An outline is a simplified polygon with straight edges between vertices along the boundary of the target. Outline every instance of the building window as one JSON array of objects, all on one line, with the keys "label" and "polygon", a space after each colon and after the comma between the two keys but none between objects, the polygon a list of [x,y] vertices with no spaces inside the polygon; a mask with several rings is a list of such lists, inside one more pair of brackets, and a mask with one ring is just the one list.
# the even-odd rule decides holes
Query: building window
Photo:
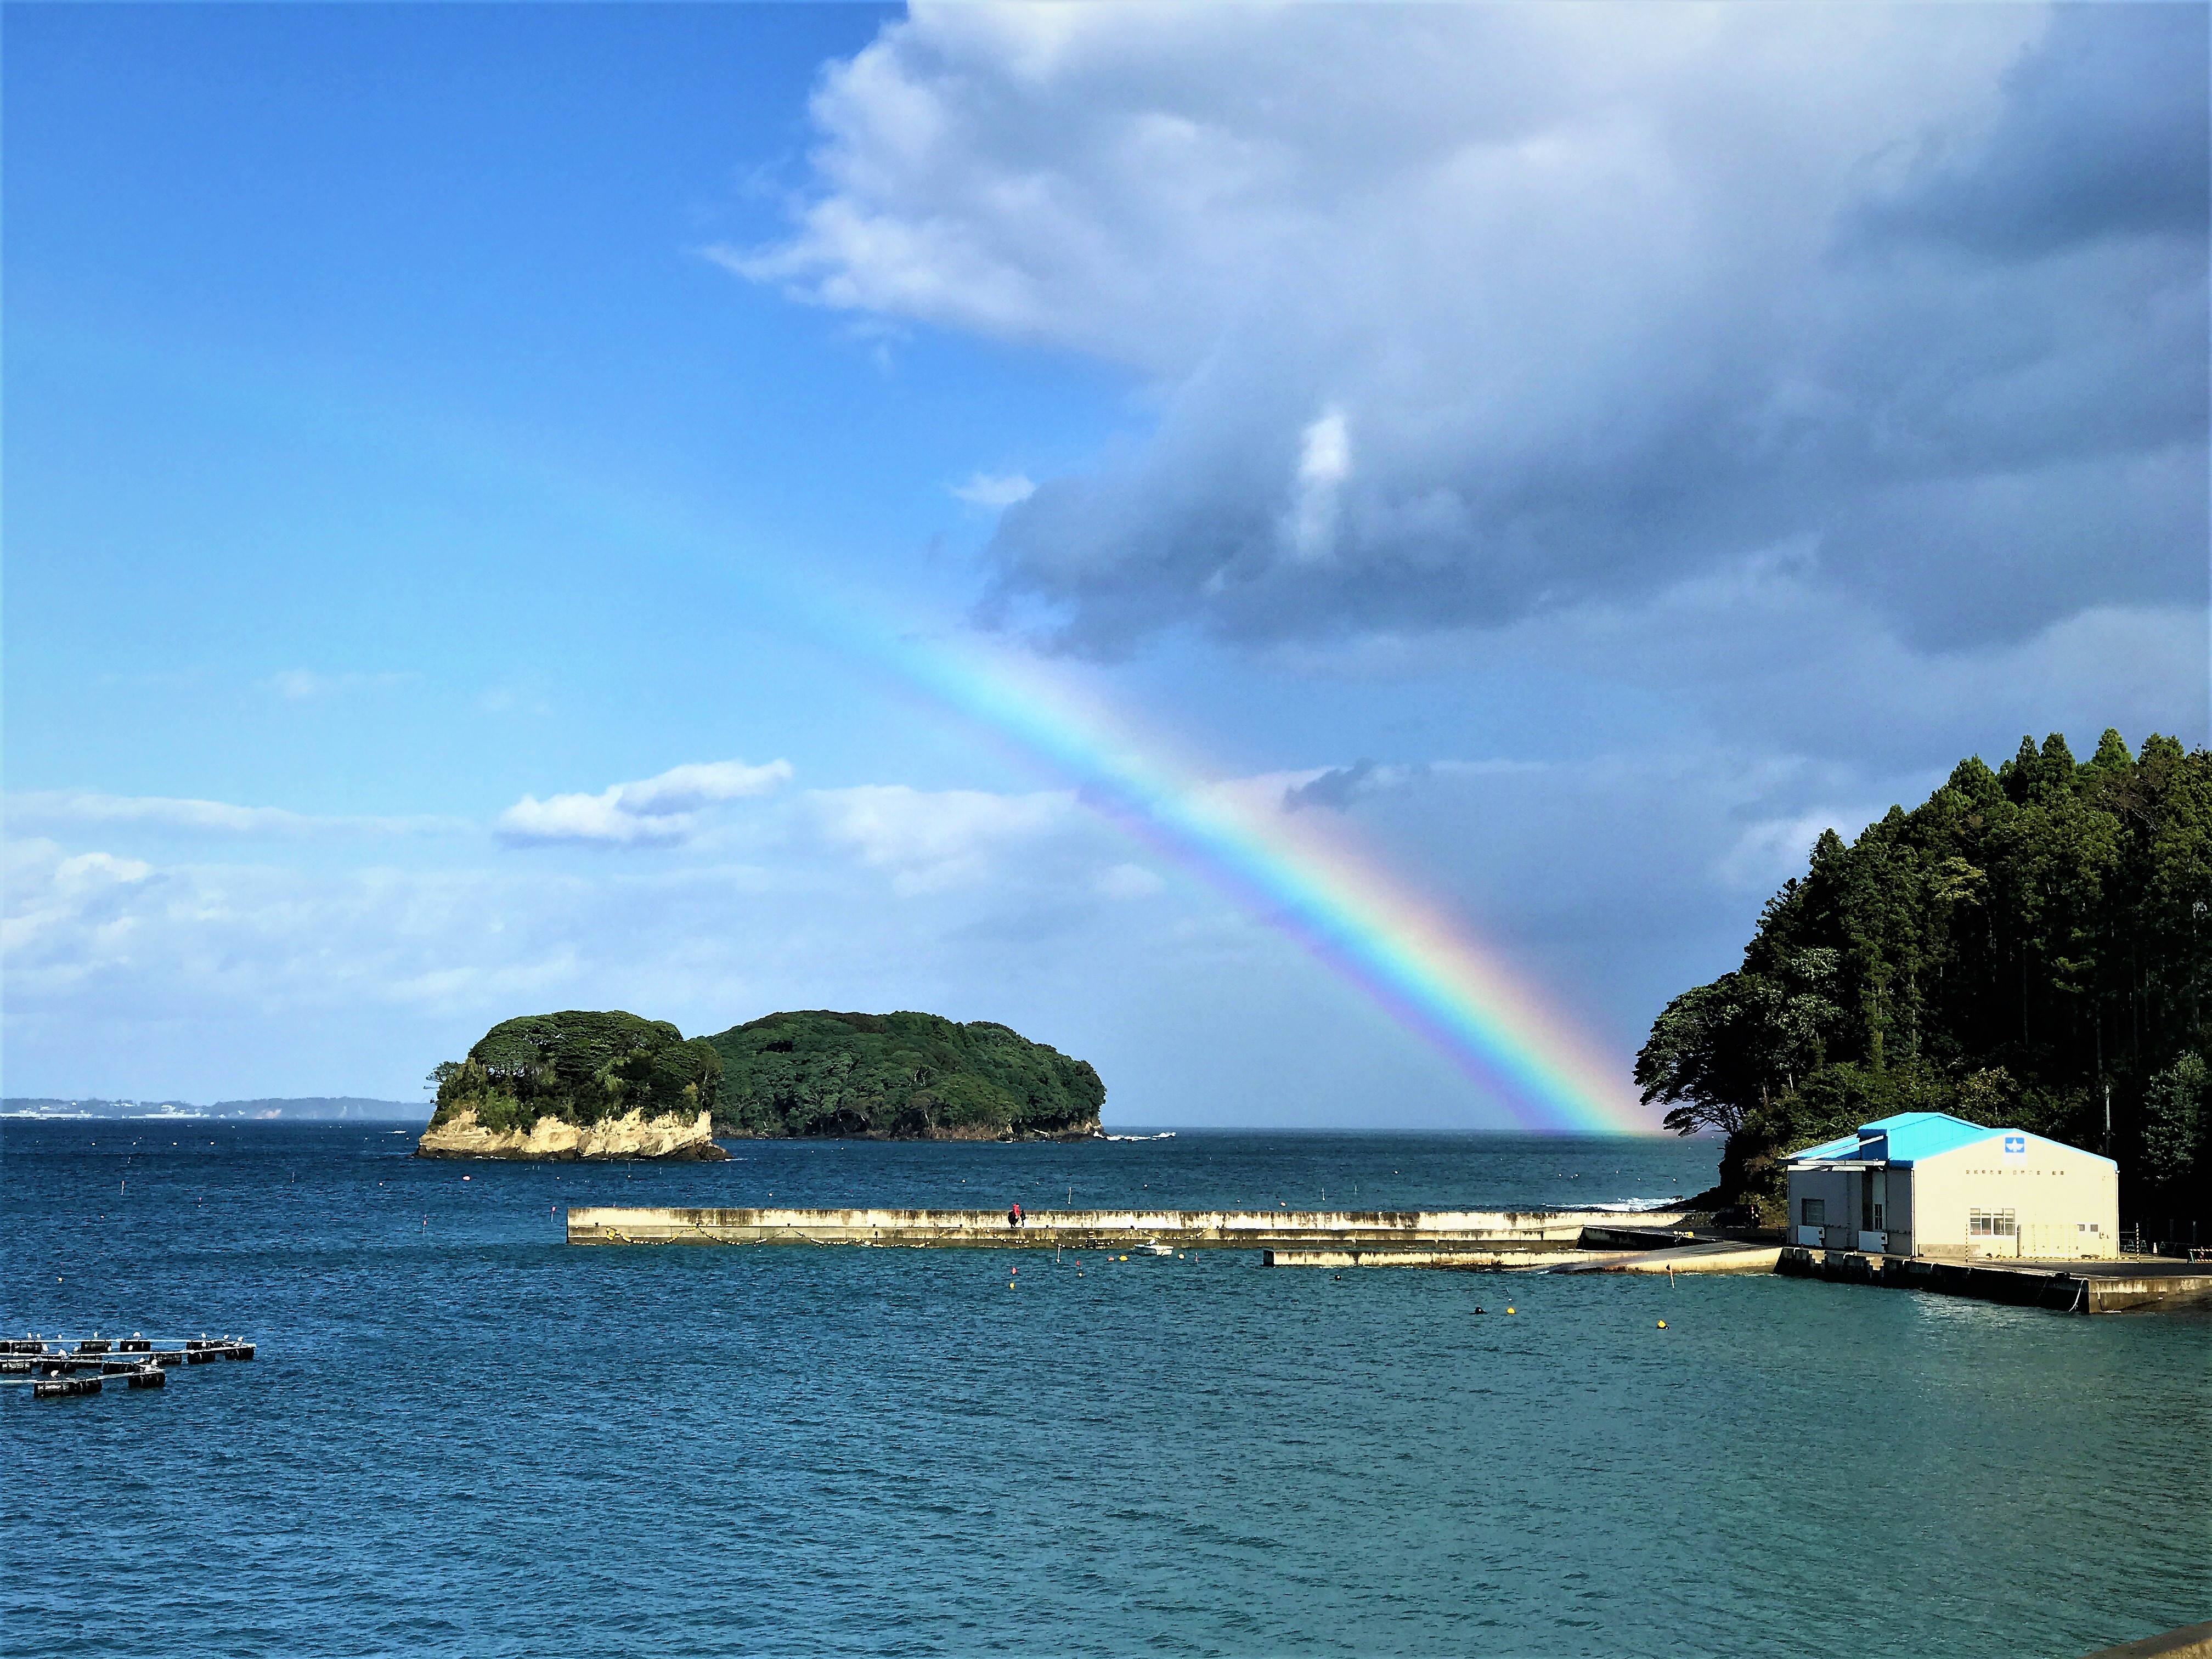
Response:
[{"label": "building window", "polygon": [[1806,1198],[1802,1200],[1802,1224],[1810,1227],[1818,1227],[1826,1225],[1825,1199]]},{"label": "building window", "polygon": [[1970,1212],[1969,1236],[1974,1237],[2014,1237],[2017,1232],[2016,1212],[2009,1209],[1994,1211],[1974,1209]]}]

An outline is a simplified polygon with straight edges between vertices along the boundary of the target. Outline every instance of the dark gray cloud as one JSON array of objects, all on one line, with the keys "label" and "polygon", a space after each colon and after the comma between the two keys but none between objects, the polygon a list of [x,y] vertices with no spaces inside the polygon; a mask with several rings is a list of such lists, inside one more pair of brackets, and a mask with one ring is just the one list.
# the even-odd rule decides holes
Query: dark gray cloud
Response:
[{"label": "dark gray cloud", "polygon": [[1330,807],[1339,812],[1376,788],[1376,763],[1363,759],[1349,765],[1339,765],[1301,783],[1291,783],[1283,791],[1283,811],[1302,811],[1307,807]]},{"label": "dark gray cloud", "polygon": [[1296,811],[1315,805],[1342,811],[1369,790],[1378,768],[1371,759],[1363,757],[1351,765],[1328,769],[1302,783],[1285,787],[1282,805],[1285,811]]},{"label": "dark gray cloud", "polygon": [[2200,5],[2135,4],[2108,7],[2071,5],[2054,12],[2046,37],[2008,76],[2006,106],[1994,130],[1966,155],[1934,157],[1905,189],[1863,208],[1854,228],[1875,243],[1902,231],[2013,260],[2040,258],[2073,246],[2117,237],[2171,236],[2201,244],[2209,228],[2207,86],[2212,82],[2212,12]]},{"label": "dark gray cloud", "polygon": [[1776,556],[1922,647],[2017,641],[2094,606],[2203,607],[2207,594],[2206,13],[2193,7],[1833,8],[1681,13],[1561,9],[1054,9],[1051,15],[921,9],[824,83],[820,195],[790,245],[738,262],[817,300],[1064,346],[1128,363],[1160,389],[1158,422],[1146,441],[1010,506],[991,544],[986,618],[1107,657],[1176,625],[1256,643],[1478,626],[1648,601],[1701,575]]},{"label": "dark gray cloud", "polygon": [[1285,812],[1296,812],[1310,807],[1321,807],[1341,812],[1364,799],[1389,793],[1401,792],[1427,781],[1431,771],[1426,763],[1380,765],[1370,758],[1362,758],[1351,764],[1327,769],[1300,782],[1285,785],[1281,805]]}]

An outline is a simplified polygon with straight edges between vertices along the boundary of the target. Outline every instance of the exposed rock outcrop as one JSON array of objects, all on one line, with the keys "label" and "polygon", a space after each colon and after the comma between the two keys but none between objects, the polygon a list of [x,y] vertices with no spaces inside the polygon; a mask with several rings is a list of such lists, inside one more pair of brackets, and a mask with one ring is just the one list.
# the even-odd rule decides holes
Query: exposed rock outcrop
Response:
[{"label": "exposed rock outcrop", "polygon": [[675,1112],[647,1118],[639,1109],[581,1126],[550,1115],[539,1117],[529,1129],[494,1129],[479,1123],[473,1109],[465,1108],[426,1129],[418,1144],[416,1156],[429,1158],[483,1158],[550,1160],[634,1159],[714,1160],[729,1156],[712,1141],[710,1115],[702,1109],[690,1118]]},{"label": "exposed rock outcrop", "polygon": [[533,1159],[713,1158],[726,1157],[710,1139],[720,1070],[719,1053],[704,1040],[685,1041],[676,1026],[617,1011],[571,1011],[511,1018],[492,1028],[460,1061],[443,1063],[431,1074],[438,1087],[434,1113],[417,1147],[418,1156]]}]

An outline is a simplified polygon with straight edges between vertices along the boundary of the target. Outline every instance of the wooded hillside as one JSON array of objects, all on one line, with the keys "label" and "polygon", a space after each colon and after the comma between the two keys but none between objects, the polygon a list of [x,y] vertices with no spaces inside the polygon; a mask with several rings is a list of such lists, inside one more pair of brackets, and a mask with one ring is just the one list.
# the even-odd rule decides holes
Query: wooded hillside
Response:
[{"label": "wooded hillside", "polygon": [[671,1112],[691,1117],[716,1107],[721,1058],[704,1039],[684,1040],[677,1026],[620,1012],[567,1011],[509,1019],[492,1027],[460,1062],[442,1062],[430,1075],[437,1091],[433,1127],[470,1108],[487,1129],[526,1131],[542,1116],[551,1115],[580,1126],[639,1109],[648,1119]]},{"label": "wooded hillside", "polygon": [[996,1138],[1006,1135],[1095,1133],[1106,1091],[1092,1067],[993,1022],[957,1023],[933,1014],[904,1012],[884,1015],[809,1011],[772,1014],[708,1038],[722,1056],[723,1080],[714,1131],[718,1135]]},{"label": "wooded hillside", "polygon": [[1940,1109],[2106,1151],[2106,1091],[2111,1089],[2111,1154],[2121,1162],[2123,1212],[2155,1230],[2170,1218],[2205,1218],[2212,1088],[2212,754],[2154,735],[2135,754],[2109,729],[2087,762],[2077,763],[2061,735],[2030,741],[1996,771],[1972,758],[1913,811],[1895,808],[1847,846],[1832,830],[1820,836],[1804,878],[1790,879],[1765,905],[1739,969],[1674,997],[1656,1021],[1635,1070],[1646,1102],[1668,1103],[1670,1127],[1726,1132],[1722,1192],[1771,1204],[1780,1196],[1777,1156],[1898,1110]]}]

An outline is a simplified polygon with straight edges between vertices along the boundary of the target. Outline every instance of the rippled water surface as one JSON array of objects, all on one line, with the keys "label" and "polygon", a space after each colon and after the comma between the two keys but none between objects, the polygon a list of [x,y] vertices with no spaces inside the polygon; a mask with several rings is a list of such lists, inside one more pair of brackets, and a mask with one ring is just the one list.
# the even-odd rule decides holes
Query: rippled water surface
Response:
[{"label": "rippled water surface", "polygon": [[10,1654],[1272,1654],[2041,1656],[2057,1659],[2212,1614],[2212,1322],[2164,1315],[2079,1319],[1903,1292],[1785,1280],[1267,1270],[1245,1252],[1123,1264],[1026,1252],[1002,1252],[566,1248],[557,1212],[570,1202],[1024,1204],[1503,1207],[1652,1200],[1710,1183],[1713,1147],[1670,1141],[1210,1134],[1071,1147],[750,1143],[724,1165],[566,1167],[410,1162],[411,1137],[369,1127],[14,1122],[4,1128],[5,1317],[16,1329],[246,1333],[258,1361],[175,1372],[167,1390],[34,1403],[20,1385],[0,1391],[8,1456],[4,1646]]}]

